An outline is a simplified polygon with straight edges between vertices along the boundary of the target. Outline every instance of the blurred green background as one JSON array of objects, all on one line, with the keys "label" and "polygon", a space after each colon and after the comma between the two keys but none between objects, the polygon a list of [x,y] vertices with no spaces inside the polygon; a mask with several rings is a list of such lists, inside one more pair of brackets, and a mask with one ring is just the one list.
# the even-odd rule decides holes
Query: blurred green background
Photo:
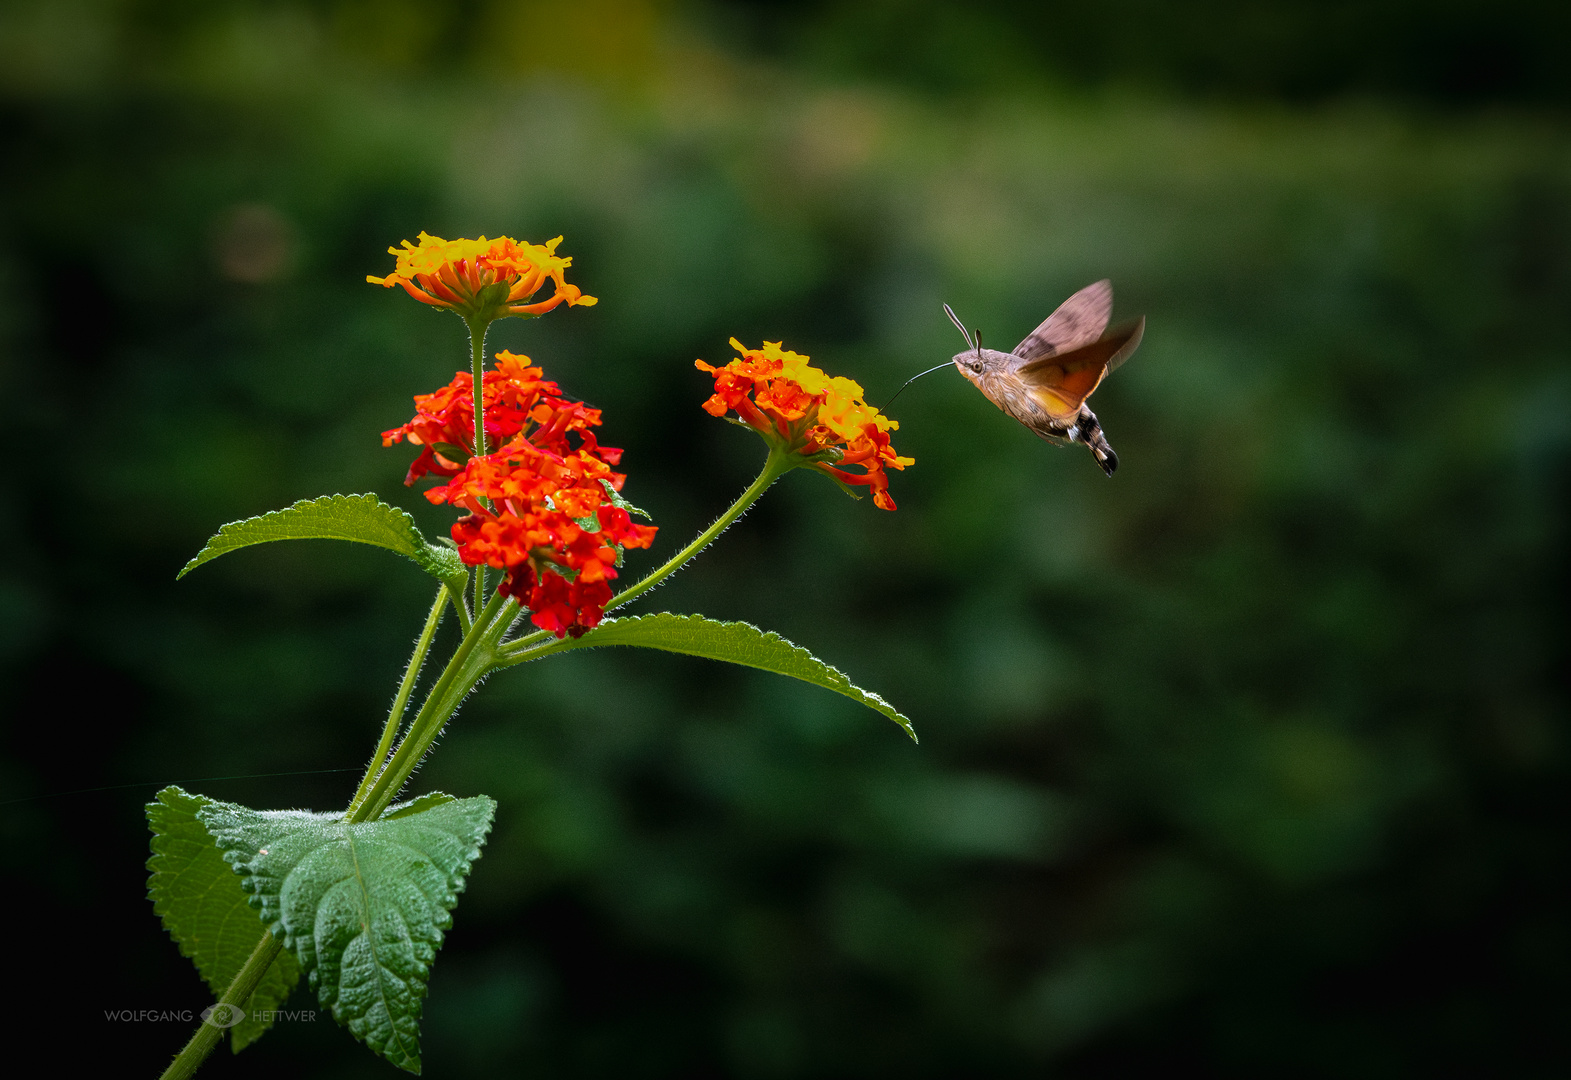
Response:
[{"label": "blurred green background", "polygon": [[[392,267],[386,247],[417,234],[565,237],[575,280],[601,304],[497,325],[491,344],[531,354],[571,393],[605,409],[604,441],[626,447],[627,495],[656,517],[661,558],[713,518],[761,465],[759,441],[699,411],[709,385],[691,361],[728,359],[727,338],[779,340],[863,384],[874,402],[959,348],[944,300],[997,347],[1018,340],[1076,287],[1111,276],[1121,316],[1147,314],[1145,345],[1094,399],[1123,467],[1108,481],[1085,451],[1042,444],[948,371],[914,384],[899,400],[894,514],[797,472],[642,610],[696,611],[780,630],[906,711],[924,742],[838,697],[775,677],[657,654],[585,652],[504,673],[463,709],[416,785],[499,799],[499,819],[433,974],[425,1024],[428,1076],[1135,1076],[1187,1066],[1205,1075],[1350,1077],[1567,1074],[1566,548],[1571,452],[1571,80],[1563,5],[1434,3],[739,3],[8,0],[0,5],[0,352],[13,462],[1,510],[0,647],[6,691],[3,831],[17,1039],[63,1029],[93,1058],[148,1075],[183,1043],[190,1025],[105,1022],[103,1010],[201,1008],[210,1000],[145,901],[143,804],[163,782],[262,807],[337,808],[352,791],[431,593],[418,571],[382,552],[312,544],[258,548],[173,579],[218,524],[326,492],[378,492],[441,532],[445,515],[399,484],[410,455],[377,439],[466,361],[460,321],[363,282]],[[286,1024],[211,1075],[393,1075],[330,1022]]]}]

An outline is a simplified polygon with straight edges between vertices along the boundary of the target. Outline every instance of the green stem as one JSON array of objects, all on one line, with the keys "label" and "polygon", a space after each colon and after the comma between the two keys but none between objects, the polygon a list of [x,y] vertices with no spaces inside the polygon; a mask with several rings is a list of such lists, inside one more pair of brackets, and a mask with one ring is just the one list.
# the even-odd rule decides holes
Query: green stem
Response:
[{"label": "green stem", "polygon": [[474,429],[474,450],[476,456],[484,456],[487,451],[483,413],[484,344],[489,322],[466,319],[471,339],[472,382]]},{"label": "green stem", "polygon": [[448,596],[460,622],[461,631],[467,635],[472,625],[472,618],[462,591],[455,591],[449,590]]},{"label": "green stem", "polygon": [[[782,475],[797,465],[793,455],[784,449],[772,446],[763,468],[757,478],[713,524],[667,562],[635,584],[613,597],[604,609],[609,613],[659,584],[678,570],[716,538],[739,517]],[[550,631],[538,631],[502,645],[499,651],[503,659],[501,666],[508,666],[567,649],[549,645],[536,649],[530,648],[550,636]]]},{"label": "green stem", "polygon": [[[471,343],[474,437],[475,456],[483,456],[488,452],[484,421],[483,388],[484,368],[484,344],[490,320],[465,319],[470,331]],[[483,564],[476,567],[474,578],[474,595],[473,604],[477,617],[484,604],[486,581],[486,568]]]},{"label": "green stem", "polygon": [[[554,639],[550,632],[543,631],[510,643],[498,652],[500,658],[494,665],[496,669],[510,667],[581,647],[592,647],[595,643],[593,630],[578,639],[570,638]],[[553,639],[537,645],[542,636]],[[516,649],[512,646],[525,646]]]},{"label": "green stem", "polygon": [[513,613],[504,610],[511,600],[497,593],[479,614],[431,690],[393,755],[364,798],[348,819],[353,823],[375,819],[389,805],[425,752],[465,696],[492,667],[496,659],[495,644],[511,625]]},{"label": "green stem", "polygon": [[[245,1008],[268,968],[282,950],[283,942],[273,937],[270,930],[265,932],[248,959],[214,1007],[217,1019],[225,1016],[224,1006]],[[199,1066],[218,1044],[227,1029],[205,1020],[162,1075],[161,1080],[185,1080],[194,1074]]]},{"label": "green stem", "polygon": [[385,764],[402,721],[417,678],[449,600],[449,589],[441,586],[410,659],[385,725],[380,741],[363,778],[350,804],[347,815],[351,817],[369,791],[378,773]]},{"label": "green stem", "polygon": [[657,585],[684,565],[717,537],[738,518],[782,475],[795,466],[794,456],[781,448],[772,446],[763,468],[758,477],[716,521],[688,545],[659,568],[634,585],[616,595],[606,607],[607,611],[616,609]]}]

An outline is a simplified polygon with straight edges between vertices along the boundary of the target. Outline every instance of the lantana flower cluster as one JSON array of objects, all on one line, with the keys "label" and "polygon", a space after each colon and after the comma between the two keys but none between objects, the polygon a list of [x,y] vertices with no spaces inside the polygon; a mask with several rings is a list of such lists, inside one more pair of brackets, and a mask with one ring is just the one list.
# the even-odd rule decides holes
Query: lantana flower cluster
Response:
[{"label": "lantana flower cluster", "polygon": [[[402,247],[387,250],[398,258],[394,272],[384,277],[367,276],[368,282],[389,287],[400,284],[412,297],[427,304],[452,310],[467,318],[486,320],[508,316],[539,316],[566,302],[569,306],[591,306],[598,300],[565,281],[565,272],[573,259],[554,254],[562,236],[542,246],[514,240],[510,237],[447,240],[421,231],[418,245],[403,240]],[[553,295],[539,302],[528,302],[548,279],[555,283]]]},{"label": "lantana flower cluster", "polygon": [[[729,342],[743,356],[719,368],[697,360],[696,367],[715,376],[714,394],[701,406],[713,416],[722,417],[731,410],[772,444],[783,448],[846,486],[867,486],[878,508],[893,511],[897,506],[888,492],[887,468],[902,469],[915,459],[896,455],[888,434],[900,425],[865,403],[861,386],[851,379],[830,376],[810,364],[807,356],[783,349],[780,342],[765,342],[761,349],[749,349],[734,338]],[[860,466],[861,472],[848,472],[846,466]]]},{"label": "lantana flower cluster", "polygon": [[[601,411],[562,397],[557,383],[543,379],[542,368],[530,366],[530,358],[504,351],[497,353],[494,369],[484,373],[482,383],[483,409],[487,447],[501,447],[523,433],[533,445],[559,453],[567,452],[566,435],[576,433],[582,447],[594,453],[601,450],[591,429],[601,424]],[[415,396],[416,414],[407,424],[381,433],[384,447],[405,440],[423,449],[411,465],[405,483],[409,486],[428,473],[451,477],[463,468],[462,461],[474,455],[474,400],[472,378],[469,372],[458,372],[452,382],[431,394]],[[614,465],[622,451],[604,447],[607,461]]]},{"label": "lantana flower cluster", "polygon": [[649,548],[657,528],[636,524],[618,495],[626,476],[613,470],[623,451],[600,445],[591,429],[600,424],[600,411],[563,397],[559,388],[525,357],[503,351],[482,383],[486,432],[498,450],[475,457],[472,376],[461,371],[442,390],[416,397],[417,415],[406,424],[383,433],[384,446],[405,440],[423,447],[404,482],[411,484],[427,473],[447,479],[424,493],[432,503],[451,505],[467,513],[452,526],[451,536],[466,565],[484,565],[505,572],[500,590],[529,609],[533,624],[560,637],[581,635],[598,624],[610,599],[622,548]]}]

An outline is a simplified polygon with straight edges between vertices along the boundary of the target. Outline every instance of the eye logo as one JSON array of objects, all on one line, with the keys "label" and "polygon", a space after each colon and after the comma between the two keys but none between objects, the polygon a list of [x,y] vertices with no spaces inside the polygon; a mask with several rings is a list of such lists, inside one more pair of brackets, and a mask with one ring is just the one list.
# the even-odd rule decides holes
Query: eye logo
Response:
[{"label": "eye logo", "polygon": [[201,1016],[203,1022],[215,1027],[224,1029],[231,1028],[239,1024],[246,1016],[245,1010],[241,1006],[220,1002],[203,1010]]}]

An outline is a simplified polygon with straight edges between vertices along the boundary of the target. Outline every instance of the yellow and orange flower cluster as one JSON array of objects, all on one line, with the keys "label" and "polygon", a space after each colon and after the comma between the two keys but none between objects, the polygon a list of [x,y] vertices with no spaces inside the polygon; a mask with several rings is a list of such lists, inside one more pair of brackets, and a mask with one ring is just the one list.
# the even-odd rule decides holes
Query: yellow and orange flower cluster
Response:
[{"label": "yellow and orange flower cluster", "polygon": [[410,485],[427,472],[449,479],[424,493],[432,503],[456,506],[468,515],[454,524],[451,535],[465,564],[503,570],[506,577],[499,589],[529,609],[533,624],[560,637],[581,635],[598,624],[609,599],[621,548],[649,548],[657,528],[637,525],[612,493],[621,489],[626,476],[611,470],[621,459],[621,449],[600,446],[590,428],[600,425],[600,412],[562,397],[558,388],[524,357],[503,351],[483,381],[486,429],[501,445],[486,456],[473,456],[473,388],[468,373],[458,373],[446,388],[416,398],[417,414],[409,423],[384,433],[384,446],[405,439],[424,448],[405,481]]},{"label": "yellow and orange flower cluster", "polygon": [[[811,465],[846,485],[867,486],[879,508],[893,511],[897,506],[889,494],[886,468],[902,469],[915,460],[895,454],[888,434],[900,425],[865,403],[861,386],[850,379],[830,376],[808,363],[810,357],[781,349],[781,343],[765,342],[761,349],[749,349],[733,338],[730,343],[743,357],[718,368],[697,360],[696,367],[715,376],[715,392],[702,407],[717,418],[732,410],[770,442],[804,458]],[[844,466],[861,466],[862,473],[847,472]]]},{"label": "yellow and orange flower cluster", "polygon": [[[414,298],[427,304],[452,310],[468,319],[488,320],[508,316],[538,316],[564,303],[573,306],[595,305],[596,297],[583,295],[579,288],[565,282],[565,272],[573,260],[554,254],[562,237],[557,237],[543,246],[519,242],[507,237],[448,240],[421,232],[418,246],[404,240],[401,248],[387,249],[398,259],[393,273],[385,277],[366,276],[368,282],[389,287],[400,285]],[[553,296],[538,302],[529,302],[549,278],[555,285]]]}]

